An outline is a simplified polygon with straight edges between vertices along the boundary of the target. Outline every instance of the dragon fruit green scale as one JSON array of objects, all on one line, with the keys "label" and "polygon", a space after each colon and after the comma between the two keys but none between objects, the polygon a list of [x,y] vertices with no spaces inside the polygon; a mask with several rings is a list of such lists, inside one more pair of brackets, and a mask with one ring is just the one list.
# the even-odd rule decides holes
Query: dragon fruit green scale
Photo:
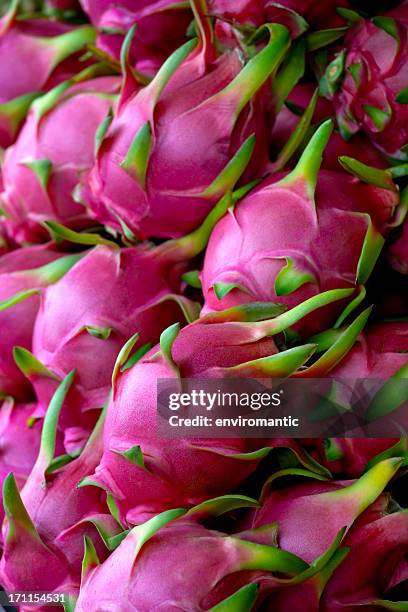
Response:
[{"label": "dragon fruit green scale", "polygon": [[82,190],[82,196],[97,220],[118,231],[125,225],[138,237],[178,237],[197,227],[219,198],[233,187],[247,167],[246,179],[260,171],[259,165],[266,162],[267,150],[263,120],[266,110],[262,87],[283,59],[289,45],[289,32],[279,24],[265,25],[271,39],[244,67],[236,50],[210,63],[211,71],[207,71],[210,42],[201,40],[195,49],[193,40],[187,43],[170,56],[151,83],[143,89],[131,84],[125,53],[130,43],[129,36],[124,45],[125,79],[118,108],[99,148],[95,166]]}]

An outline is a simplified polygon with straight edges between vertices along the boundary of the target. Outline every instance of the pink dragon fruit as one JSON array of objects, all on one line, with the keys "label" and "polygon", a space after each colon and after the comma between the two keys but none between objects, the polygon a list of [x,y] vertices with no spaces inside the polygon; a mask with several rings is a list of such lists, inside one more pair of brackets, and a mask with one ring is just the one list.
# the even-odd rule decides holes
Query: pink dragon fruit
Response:
[{"label": "pink dragon fruit", "polygon": [[[53,219],[67,224],[78,229],[90,224],[83,206],[74,200],[73,191],[82,175],[90,170],[94,162],[95,135],[98,127],[114,103],[119,87],[118,77],[103,77],[76,84],[74,79],[58,86],[36,101],[15,144],[6,151],[3,168],[4,191],[0,196],[5,213],[9,218],[7,224],[9,232],[18,243],[42,241],[47,235],[46,229],[41,225],[42,221]],[[94,71],[92,66],[85,74]]]},{"label": "pink dragon fruit", "polygon": [[49,83],[58,80],[55,69],[67,58],[88,44],[94,41],[95,33],[91,26],[74,27],[58,22],[34,19],[25,21],[16,20],[16,13],[18,2],[12,2],[9,12],[0,19],[0,53],[9,60],[1,63],[0,74],[0,146],[5,147],[10,145],[14,140],[31,103],[41,92],[49,88]]},{"label": "pink dragon fruit", "polygon": [[317,459],[319,463],[327,467],[332,473],[339,474],[345,477],[354,478],[361,476],[367,467],[379,456],[386,456],[405,455],[408,457],[404,438],[401,442],[396,439],[386,438],[329,438],[325,440],[312,440],[308,446],[307,441],[302,441],[313,457]]},{"label": "pink dragon fruit", "polygon": [[339,127],[344,137],[348,138],[360,130],[365,133],[376,147],[387,155],[398,160],[408,160],[408,155],[405,148],[408,142],[408,112],[406,104],[408,100],[408,70],[404,55],[408,31],[408,3],[403,1],[402,5],[383,15],[369,20],[359,19],[347,34],[344,40],[344,48],[340,49],[333,60],[329,64],[321,83],[322,91],[333,100]]},{"label": "pink dragon fruit", "polygon": [[[389,510],[372,521],[354,527],[344,542],[347,553],[345,559],[335,570],[323,593],[320,604],[322,612],[339,612],[345,610],[375,609],[402,610],[407,608],[408,590],[408,564],[406,555],[408,548],[408,510],[397,511]],[[395,599],[403,599],[400,603]]]},{"label": "pink dragon fruit", "polygon": [[[294,170],[280,178],[275,175],[263,182],[251,192],[217,224],[210,238],[201,277],[205,299],[204,311],[217,310],[237,304],[254,300],[272,301],[293,306],[321,291],[339,287],[354,287],[366,283],[384,243],[383,234],[393,220],[394,211],[399,201],[397,189],[384,171],[387,182],[383,188],[365,183],[345,173],[319,170],[322,154],[331,132],[331,125],[329,120],[318,129],[306,148]],[[310,334],[332,325],[344,304],[335,304],[315,317],[306,319],[298,330],[303,334]]]},{"label": "pink dragon fruit", "polygon": [[407,366],[408,362],[407,350],[408,346],[408,322],[402,321],[379,322],[367,328],[349,354],[347,358],[331,372],[332,377],[355,378],[371,378],[386,379],[394,375],[401,369]]},{"label": "pink dragon fruit", "polygon": [[72,440],[65,440],[68,446],[75,445],[75,427],[81,437],[84,432],[84,412],[101,409],[110,391],[112,370],[121,347],[136,332],[141,343],[147,350],[158,341],[162,329],[175,322],[190,322],[198,316],[198,305],[182,295],[183,285],[181,277],[188,259],[195,257],[205,246],[212,227],[225,212],[230,202],[230,196],[225,196],[215,207],[200,228],[178,240],[170,241],[154,248],[145,244],[121,249],[116,244],[103,239],[94,234],[77,234],[53,222],[48,222],[48,227],[60,238],[97,245],[54,287],[56,291],[46,291],[43,295],[35,327],[33,341],[33,354],[17,347],[14,352],[18,365],[33,384],[39,401],[37,416],[43,415],[58,382],[73,369],[77,370],[76,382],[68,398],[67,409],[63,411],[60,422],[68,438],[74,436]]},{"label": "pink dragon fruit", "polygon": [[[169,58],[149,85],[135,94],[130,70],[125,61],[125,81],[117,111],[99,148],[96,164],[83,190],[83,195],[96,219],[118,231],[123,231],[123,224],[139,237],[175,237],[183,235],[198,225],[221,196],[232,188],[247,167],[255,144],[255,153],[246,175],[248,180],[261,171],[267,159],[267,142],[264,123],[274,114],[266,103],[263,86],[284,57],[289,45],[289,34],[283,26],[276,24],[264,26],[271,37],[269,41],[244,67],[238,51],[225,54],[215,61],[207,20],[203,19],[198,23],[203,32],[198,45],[193,51],[194,42],[186,43]],[[129,37],[125,44],[125,52],[131,42]]]},{"label": "pink dragon fruit", "polygon": [[32,389],[14,362],[12,352],[14,345],[19,345],[27,349],[31,349],[34,324],[40,304],[39,292],[43,288],[61,278],[80,257],[76,255],[63,256],[50,244],[21,250],[12,251],[0,257],[0,389],[1,395],[11,395],[18,399],[26,400],[32,398]]},{"label": "pink dragon fruit", "polygon": [[[15,404],[11,398],[7,398],[2,404],[0,408],[0,481],[1,485],[8,474],[13,471],[17,483],[20,489],[22,487],[34,464],[39,450],[41,430],[39,422],[29,426],[29,420],[35,408],[35,404]],[[3,510],[1,506],[1,521],[4,517]]]},{"label": "pink dragon fruit", "polygon": [[400,234],[393,244],[390,245],[387,252],[388,260],[393,268],[400,273],[407,275],[408,273],[408,221],[405,221],[402,227]]},{"label": "pink dragon fruit", "polygon": [[[263,581],[280,583],[294,578],[302,581],[302,574],[310,569],[303,560],[277,547],[275,539],[275,525],[266,525],[261,534],[255,530],[231,536],[214,530],[210,530],[196,522],[195,514],[207,516],[209,511],[216,515],[242,505],[253,505],[256,501],[236,496],[214,499],[188,511],[181,509],[169,510],[132,529],[108,559],[100,565],[92,548],[88,542],[85,551],[85,569],[79,598],[75,609],[79,612],[85,612],[96,600],[101,609],[133,610],[139,612],[147,612],[151,610],[195,610],[199,611],[250,610],[255,601],[261,603],[262,593],[258,598],[258,583]],[[181,574],[175,569],[180,567],[180,558],[189,560]]]},{"label": "pink dragon fruit", "polygon": [[[389,505],[389,495],[381,493],[401,465],[401,459],[394,458],[380,462],[357,481],[332,481],[314,480],[317,476],[304,470],[286,470],[275,473],[265,485],[261,508],[252,512],[252,517],[249,524],[252,528],[259,528],[274,522],[277,526],[278,540],[281,547],[299,556],[313,565],[313,561],[321,556],[334,541],[337,533],[340,541],[346,548],[340,548],[323,568],[309,580],[302,584],[296,584],[288,589],[281,589],[272,592],[268,600],[269,608],[280,612],[289,609],[297,601],[302,600],[305,609],[310,611],[320,609],[331,610],[335,608],[321,606],[325,596],[327,588],[330,593],[331,575],[338,570],[341,575],[343,565],[347,567],[347,546],[357,540],[362,542],[361,536],[366,526],[382,519]],[[308,477],[305,481],[290,486],[273,488],[276,480],[290,474]],[[389,570],[398,582],[398,561],[394,561]],[[358,595],[355,591],[354,580],[350,586],[350,574],[348,573],[348,592],[357,595],[354,600],[358,602]],[[406,550],[405,541],[400,550]],[[371,588],[371,580],[366,587]]]},{"label": "pink dragon fruit", "polygon": [[119,59],[121,45],[126,34],[131,27],[136,24],[137,28],[136,33],[131,49],[131,62],[142,74],[153,75],[169,55],[181,44],[185,41],[186,32],[192,19],[192,15],[186,2],[179,2],[172,0],[122,0],[118,1],[108,0],[81,0],[81,6],[99,32],[97,44],[100,49]]},{"label": "pink dragon fruit", "polygon": [[240,31],[250,28],[254,29],[267,22],[276,22],[281,23],[290,29],[293,37],[300,34],[309,26],[314,29],[324,29],[340,27],[347,24],[334,9],[338,7],[346,8],[350,6],[348,0],[329,0],[323,4],[313,0],[283,0],[276,2],[269,0],[239,0],[232,3],[228,0],[207,0],[209,13],[219,19],[216,28],[217,34],[220,33],[222,39],[231,37],[230,28]]},{"label": "pink dragon fruit", "polygon": [[302,463],[310,465],[307,457],[297,451],[298,446],[294,440],[280,439],[267,440],[246,438],[234,439],[185,439],[177,437],[164,442],[157,435],[157,380],[165,378],[252,377],[286,377],[293,373],[307,377],[309,369],[315,376],[324,375],[348,350],[364,324],[368,313],[362,314],[344,334],[343,340],[324,354],[308,368],[299,370],[314,352],[314,345],[307,344],[279,352],[273,338],[306,314],[334,300],[342,298],[348,290],[339,290],[316,296],[292,310],[271,319],[261,320],[279,311],[280,306],[265,304],[251,304],[220,313],[207,315],[177,332],[174,325],[162,333],[160,347],[155,347],[133,367],[124,367],[122,355],[128,356],[132,343],[119,358],[114,370],[113,381],[113,397],[108,409],[103,457],[95,472],[84,484],[101,486],[114,497],[123,525],[136,524],[160,510],[178,505],[192,505],[212,496],[230,491],[252,473],[261,459],[274,447],[288,447],[294,449]]},{"label": "pink dragon fruit", "polygon": [[[99,421],[86,446],[78,458],[67,455],[54,457],[56,442],[58,416],[67,390],[72,382],[74,371],[62,383],[51,402],[44,422],[39,453],[34,466],[21,492],[21,498],[12,473],[6,478],[3,488],[3,501],[6,517],[3,528],[4,550],[0,565],[0,582],[9,591],[28,590],[54,592],[64,592],[76,597],[79,587],[84,534],[92,539],[100,555],[105,558],[108,553],[105,543],[120,531],[120,527],[109,513],[106,504],[106,496],[100,494],[97,489],[78,489],[76,485],[83,476],[94,469],[101,455],[103,416]],[[35,564],[27,564],[27,559],[35,559]]]},{"label": "pink dragon fruit", "polygon": [[332,543],[339,531],[345,527],[348,532],[358,516],[374,503],[402,464],[402,459],[397,457],[384,460],[374,466],[356,481],[327,481],[313,473],[302,470],[307,479],[303,482],[282,488],[274,487],[275,479],[292,471],[290,470],[275,473],[265,485],[260,508],[255,510],[250,522],[252,529],[274,522],[278,523],[279,544],[285,549],[311,563],[322,554]]},{"label": "pink dragon fruit", "polygon": [[[406,377],[408,372],[408,359],[407,355],[408,341],[408,322],[401,321],[378,323],[370,326],[361,334],[356,343],[344,360],[330,372],[329,376],[340,380],[373,379],[386,380],[395,376]],[[347,477],[358,477],[372,464],[376,457],[397,456],[395,455],[408,457],[405,439],[400,440],[393,438],[358,438],[329,438],[325,440],[304,440],[305,446],[318,461],[332,472]]]},{"label": "pink dragon fruit", "polygon": [[[179,294],[180,282],[175,276],[173,283],[163,261],[145,247],[137,247],[120,250],[106,246],[98,246],[82,259],[60,283],[44,294],[35,328],[33,342],[33,354],[46,368],[44,374],[33,366],[21,364],[23,369],[32,382],[42,406],[46,406],[57,382],[75,367],[78,373],[76,383],[69,400],[76,407],[66,414],[69,420],[74,417],[75,412],[99,408],[104,404],[109,392],[112,369],[119,351],[130,335],[139,332],[142,344],[157,342],[162,326],[196,317],[196,308]],[[48,370],[54,374],[54,378],[49,378]]]},{"label": "pink dragon fruit", "polygon": [[[313,113],[311,120],[317,124],[332,116],[334,112],[332,104],[322,96],[318,96],[314,109],[312,100],[316,87],[316,83],[304,82],[295,86],[287,98],[287,102],[280,111],[274,124],[271,136],[271,152],[272,158],[278,158],[280,163],[279,156],[299,123],[301,114],[305,113],[307,108],[312,104]],[[384,169],[390,166],[381,154],[364,134],[357,134],[347,141],[343,139],[339,132],[334,130],[324,151],[321,167],[328,170],[343,171],[344,169],[339,160],[342,155],[357,159],[367,165]],[[272,163],[271,171],[275,171],[283,166]]]}]

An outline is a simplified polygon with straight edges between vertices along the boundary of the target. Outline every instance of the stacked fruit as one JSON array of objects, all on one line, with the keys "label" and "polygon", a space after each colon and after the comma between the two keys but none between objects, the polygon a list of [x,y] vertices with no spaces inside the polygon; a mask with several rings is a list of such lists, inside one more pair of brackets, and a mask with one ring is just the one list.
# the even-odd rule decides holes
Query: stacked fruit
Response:
[{"label": "stacked fruit", "polygon": [[408,379],[408,62],[408,2],[377,2],[375,7],[358,1],[272,0],[12,0],[0,19],[0,144],[2,148],[0,186],[0,479],[3,484],[0,583],[8,593],[25,592],[18,609],[33,609],[27,594],[38,594],[36,609],[48,610],[46,594],[54,596],[52,608],[81,611],[196,612],[408,610],[407,439],[403,430],[397,438],[161,438],[157,426],[157,387],[159,379],[297,378]]}]

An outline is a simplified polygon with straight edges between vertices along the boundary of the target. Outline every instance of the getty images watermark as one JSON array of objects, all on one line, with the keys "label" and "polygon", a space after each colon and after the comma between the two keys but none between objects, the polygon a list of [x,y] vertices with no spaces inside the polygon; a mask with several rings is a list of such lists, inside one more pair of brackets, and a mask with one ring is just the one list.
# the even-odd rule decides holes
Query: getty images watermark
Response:
[{"label": "getty images watermark", "polygon": [[408,430],[408,379],[382,380],[364,379],[344,380],[322,379],[163,379],[158,382],[157,394],[158,400],[158,434],[164,438],[183,437],[307,437],[397,437]]},{"label": "getty images watermark", "polygon": [[225,408],[232,408],[237,409],[237,415],[229,417],[223,416],[211,417],[206,414],[198,414],[188,417],[177,414],[168,416],[168,422],[171,427],[185,427],[189,428],[200,427],[210,428],[215,427],[237,427],[241,428],[264,427],[298,427],[301,419],[286,415],[266,418],[262,417],[245,417],[238,413],[239,410],[245,410],[257,411],[269,408],[276,408],[281,406],[282,402],[283,388],[277,392],[229,392],[218,389],[212,393],[201,389],[193,389],[189,392],[174,392],[169,394],[168,407],[170,411],[178,411],[184,408],[195,408],[204,410],[207,412],[216,411],[223,414]]}]

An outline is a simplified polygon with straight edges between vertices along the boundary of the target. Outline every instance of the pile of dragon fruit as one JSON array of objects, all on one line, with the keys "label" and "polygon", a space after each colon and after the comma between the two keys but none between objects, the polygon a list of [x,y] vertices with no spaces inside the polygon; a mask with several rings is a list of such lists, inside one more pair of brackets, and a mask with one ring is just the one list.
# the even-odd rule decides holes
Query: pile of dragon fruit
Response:
[{"label": "pile of dragon fruit", "polygon": [[0,26],[0,479],[2,486],[0,584],[18,610],[61,610],[83,612],[318,612],[408,611],[408,441],[405,430],[396,438],[163,438],[157,431],[157,384],[159,379],[210,378],[369,378],[385,380],[408,378],[408,1],[286,0],[2,0]]}]

